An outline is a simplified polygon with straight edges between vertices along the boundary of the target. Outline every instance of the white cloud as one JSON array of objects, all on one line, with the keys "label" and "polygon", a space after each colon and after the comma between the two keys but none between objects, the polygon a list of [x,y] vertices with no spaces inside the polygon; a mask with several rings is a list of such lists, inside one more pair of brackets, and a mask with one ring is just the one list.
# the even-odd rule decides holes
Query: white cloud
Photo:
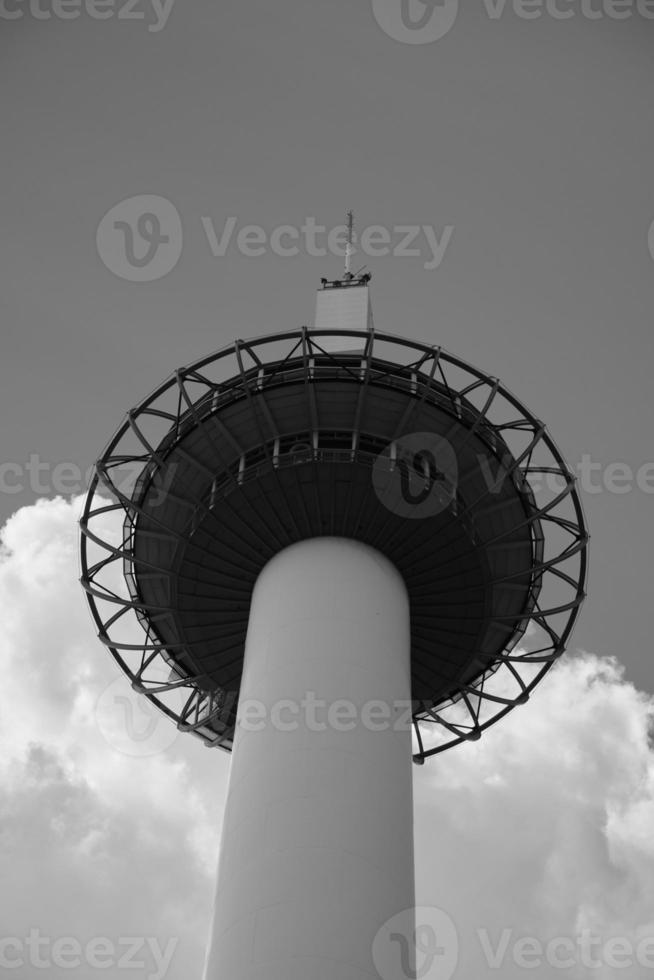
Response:
[{"label": "white cloud", "polygon": [[[585,960],[604,964],[594,969],[584,964],[581,947],[576,948],[575,965],[563,971],[547,961],[529,971],[534,977],[643,977],[648,967],[636,963],[637,944],[646,936],[654,937],[654,754],[647,735],[654,716],[654,701],[626,682],[619,662],[585,653],[567,657],[549,674],[526,708],[518,708],[477,742],[435,757],[416,776],[417,870],[419,904],[437,904],[453,918],[460,932],[462,975],[495,976],[483,954],[478,932],[485,929],[496,945],[505,929],[513,930],[500,974],[504,980],[525,976],[525,969],[512,962],[513,942],[522,936],[534,937],[544,945],[554,937],[580,937],[584,928],[604,941],[620,936],[634,947],[633,967],[617,968],[596,943]],[[649,953],[654,969],[654,941]]]},{"label": "white cloud", "polygon": [[[1,938],[14,937],[24,948],[11,945],[5,952],[9,962],[22,955],[25,965],[12,971],[15,977],[34,975],[33,955],[25,945],[32,929],[51,939],[70,937],[84,944],[96,937],[106,937],[115,945],[115,966],[101,971],[110,980],[125,973],[116,963],[127,951],[118,947],[120,937],[154,937],[164,950],[171,939],[177,943],[167,977],[176,980],[200,973],[210,910],[227,761],[221,752],[209,752],[190,738],[166,738],[166,751],[140,758],[120,751],[98,724],[97,700],[121,676],[108,653],[98,641],[78,579],[78,518],[82,502],[55,498],[18,511],[4,528],[0,567],[0,674],[2,681],[0,784],[0,878],[16,886],[3,889],[0,905]],[[129,974],[137,979],[156,973],[156,956],[147,947],[132,957],[144,965]],[[55,980],[71,976],[71,966],[57,966],[51,944],[41,944],[39,955],[53,963],[47,975]],[[93,973],[84,955],[76,975]],[[133,697],[127,681],[120,680],[126,697]]]},{"label": "white cloud", "polygon": [[[82,943],[105,935],[117,947],[120,937],[153,937],[164,947],[171,938],[179,940],[166,976],[174,980],[200,975],[212,899],[217,837],[221,822],[228,757],[182,735],[157,754],[136,757],[117,750],[98,725],[97,700],[118,675],[116,666],[97,639],[78,581],[76,520],[82,503],[56,498],[19,510],[4,528],[0,567],[0,674],[2,681],[0,780],[0,875],[7,884],[0,899],[0,938],[27,939],[34,928],[49,939],[75,937]],[[567,657],[547,678],[528,704],[488,731],[482,740],[437,756],[415,772],[418,904],[441,906],[455,921],[462,946],[457,978],[525,977],[512,958],[513,943],[520,937],[574,937],[586,928],[604,940],[620,935],[634,944],[654,932],[654,757],[647,735],[654,711],[652,700],[626,683],[619,662],[585,653]],[[585,968],[578,952],[574,966],[564,971],[548,964],[527,971],[532,978],[654,978],[654,969]],[[491,970],[482,953],[479,929],[495,948],[507,929],[511,931],[502,968]],[[47,974],[52,980],[96,974],[88,963],[77,970],[54,966]],[[145,965],[129,974],[136,978],[155,975],[155,956],[147,948],[136,955]],[[116,965],[100,972],[109,980],[125,975]],[[30,978],[38,973],[28,964],[12,975]],[[9,960],[19,954],[14,946],[5,952]]]}]

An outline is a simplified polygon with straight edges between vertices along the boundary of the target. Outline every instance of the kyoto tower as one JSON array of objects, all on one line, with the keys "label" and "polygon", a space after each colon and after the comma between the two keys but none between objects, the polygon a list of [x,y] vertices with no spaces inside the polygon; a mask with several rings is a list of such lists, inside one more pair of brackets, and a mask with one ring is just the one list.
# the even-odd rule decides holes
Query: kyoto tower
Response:
[{"label": "kyoto tower", "polygon": [[183,730],[232,754],[205,980],[409,980],[393,943],[372,953],[375,938],[386,921],[414,904],[411,758],[415,763],[471,739],[523,702],[565,649],[585,591],[587,534],[575,480],[545,428],[499,381],[433,345],[374,330],[367,274],[351,272],[351,213],[345,271],[341,279],[320,281],[314,325],[240,341],[177,371],[131,411],[98,460],[81,521],[82,580],[100,636],[134,686]]}]

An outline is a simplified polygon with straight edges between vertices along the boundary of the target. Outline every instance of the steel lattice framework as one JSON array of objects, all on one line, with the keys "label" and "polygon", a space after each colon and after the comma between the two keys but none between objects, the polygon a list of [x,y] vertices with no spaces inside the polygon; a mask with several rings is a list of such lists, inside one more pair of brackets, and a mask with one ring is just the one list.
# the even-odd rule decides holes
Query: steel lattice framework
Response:
[{"label": "steel lattice framework", "polygon": [[481,732],[524,701],[564,650],[584,596],[588,537],[574,478],[544,426],[500,382],[436,347],[375,331],[302,329],[241,341],[178,371],[130,412],[97,463],[81,521],[82,580],[100,636],[134,686],[184,730],[226,750],[232,747],[250,595],[259,570],[278,550],[295,541],[322,534],[356,537],[387,553],[403,574],[411,600],[414,761],[480,736]]}]

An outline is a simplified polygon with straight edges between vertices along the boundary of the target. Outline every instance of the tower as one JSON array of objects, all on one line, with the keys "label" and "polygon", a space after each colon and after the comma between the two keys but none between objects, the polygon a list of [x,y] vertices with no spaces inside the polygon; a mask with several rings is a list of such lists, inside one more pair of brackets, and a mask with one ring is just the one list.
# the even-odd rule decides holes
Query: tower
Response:
[{"label": "tower", "polygon": [[[82,580],[101,639],[135,686],[177,724],[209,744],[233,752],[206,980],[361,980],[393,971],[392,950],[373,958],[373,939],[386,920],[414,903],[410,756],[416,763],[480,734],[528,696],[565,648],[584,594],[587,535],[573,477],[542,423],[496,379],[433,346],[374,330],[367,274],[350,272],[349,249],[343,279],[321,281],[314,326],[241,341],[178,371],[132,410],[98,461],[82,518]],[[110,515],[121,518],[120,537],[105,531]]]}]

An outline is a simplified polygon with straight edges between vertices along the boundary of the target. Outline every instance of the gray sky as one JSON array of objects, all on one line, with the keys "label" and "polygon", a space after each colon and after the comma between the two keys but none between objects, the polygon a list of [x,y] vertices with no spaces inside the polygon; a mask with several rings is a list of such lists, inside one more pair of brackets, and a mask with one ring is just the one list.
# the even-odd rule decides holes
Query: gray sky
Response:
[{"label": "gray sky", "polygon": [[[398,244],[401,226],[428,226],[445,248],[438,266],[423,232],[413,243],[420,255],[362,256],[371,270],[376,329],[435,343],[498,376],[545,422],[572,466],[594,466],[583,495],[592,537],[590,591],[572,645],[624,664],[626,680],[652,694],[650,622],[654,481],[651,380],[654,264],[647,237],[654,218],[652,125],[654,5],[622,4],[622,21],[608,0],[558,5],[529,20],[511,3],[472,2],[460,9],[450,30],[432,43],[407,43],[396,0],[347,4],[175,1],[164,22],[160,8],[140,0],[129,20],[121,0],[102,21],[81,4],[77,19],[44,16],[58,8],[6,0],[0,16],[0,115],[3,137],[2,232],[1,519],[63,488],[54,468],[63,462],[85,472],[129,409],[175,368],[233,340],[311,321],[318,278],[339,274],[341,258],[310,255],[305,233],[299,231],[297,255],[249,254],[236,241],[240,229],[339,225],[346,207],[355,207],[359,229],[381,224]],[[17,695],[30,723],[10,738],[21,767],[31,738],[54,756],[31,758],[31,782],[5,773],[6,804],[23,833],[5,867],[38,891],[30,835],[40,840],[53,884],[44,890],[37,914],[19,909],[2,929],[14,935],[39,926],[50,935],[74,935],[82,908],[92,935],[98,935],[96,864],[89,882],[76,873],[78,855],[55,849],[41,808],[70,798],[62,812],[104,828],[112,839],[105,895],[132,895],[151,907],[169,887],[176,897],[165,909],[184,939],[168,977],[190,975],[199,962],[214,857],[200,886],[192,861],[215,846],[228,760],[179,739],[150,765],[116,752],[68,709],[93,701],[114,676],[112,664],[92,636],[75,582],[74,509],[60,501],[16,516],[10,552],[3,556],[3,602],[13,612],[3,646]],[[628,818],[623,792],[648,785],[651,762],[636,722],[633,690],[591,658],[597,678],[588,707],[566,702],[555,681],[539,694],[580,752],[598,753],[595,788],[575,794],[572,761],[558,787],[574,829],[561,826],[558,860],[574,862],[576,833],[588,845],[586,876],[598,889],[587,901],[601,919],[602,892],[624,888],[634,902],[612,907],[611,929],[635,929],[647,886],[639,878],[643,813]],[[169,247],[180,256],[167,274],[148,282],[116,276],[100,219],[121,201],[156,194],[173,204],[182,222]],[[457,762],[449,759],[417,774],[417,850],[435,874],[449,851],[432,841],[445,779]],[[526,779],[538,754],[539,709],[531,707],[516,722],[526,745],[501,771],[505,735],[490,733],[485,765],[500,779]],[[519,860],[514,879],[488,864],[489,880],[506,895],[495,920],[480,906],[464,912],[464,929],[488,921],[534,929],[519,914]],[[199,795],[184,863],[162,840],[185,819],[165,786]],[[601,825],[607,811],[597,792],[603,776],[624,823],[594,851],[579,827]],[[167,921],[149,911],[110,919],[114,935],[166,935]],[[620,783],[617,757],[582,730],[584,723],[632,746],[633,782]],[[140,871],[158,869],[148,887],[135,885],[133,862],[115,857],[136,829],[141,836]],[[212,254],[209,227],[219,240],[229,217],[236,227],[223,256]],[[67,687],[51,662],[58,656],[77,670]],[[531,791],[544,808],[552,795],[544,777]],[[570,683],[580,699],[588,684],[571,663]],[[466,764],[459,784],[445,798],[466,800]],[[66,542],[64,556],[46,563],[52,541]],[[613,484],[618,463],[627,464],[619,494]],[[55,901],[57,880],[71,891],[66,901]],[[119,797],[127,803],[123,816],[106,808]],[[486,839],[470,816],[469,840]],[[463,752],[473,785],[476,755]],[[48,626],[63,601],[71,614]],[[43,569],[44,581],[31,581],[28,568]],[[566,975],[547,967],[531,976]],[[466,835],[452,828],[452,847]],[[516,789],[513,812],[523,818]]]}]

